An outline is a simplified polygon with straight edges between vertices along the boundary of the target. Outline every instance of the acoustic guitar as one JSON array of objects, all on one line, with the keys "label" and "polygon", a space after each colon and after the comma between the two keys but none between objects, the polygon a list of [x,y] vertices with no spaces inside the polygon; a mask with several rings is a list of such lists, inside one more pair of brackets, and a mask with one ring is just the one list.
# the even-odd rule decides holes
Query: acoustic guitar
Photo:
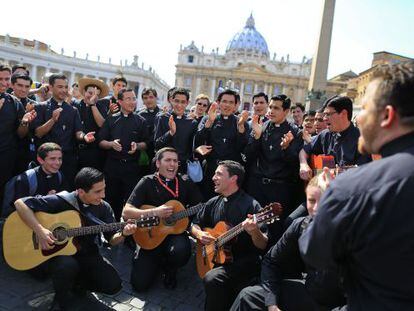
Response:
[{"label": "acoustic guitar", "polygon": [[[197,271],[200,277],[203,278],[207,272],[214,268],[215,265],[221,265],[232,260],[231,250],[225,246],[237,236],[244,231],[241,223],[231,228],[225,221],[219,221],[214,228],[206,228],[202,229],[210,234],[217,239],[206,246],[197,241],[196,258]],[[279,215],[283,212],[280,203],[271,203],[258,212],[259,213],[253,215],[253,220],[254,218],[258,225],[269,224],[279,219]]]},{"label": "acoustic guitar", "polygon": [[48,250],[42,250],[39,243],[37,236],[33,230],[25,224],[16,211],[11,214],[5,221],[3,229],[3,249],[4,257],[9,266],[17,270],[27,270],[35,267],[53,257],[64,255],[72,255],[76,253],[77,249],[73,242],[74,237],[121,230],[129,223],[135,224],[139,227],[148,227],[156,225],[160,222],[158,217],[143,217],[137,220],[118,223],[113,223],[83,227],[81,223],[81,218],[77,211],[70,210],[59,213],[51,214],[36,211],[35,216],[41,225],[51,231],[57,240],[53,248]]},{"label": "acoustic guitar", "polygon": [[334,156],[321,154],[322,155],[311,155],[310,160],[310,167],[312,168],[313,176],[315,176],[323,171],[323,168],[326,167],[330,169],[330,172],[336,176],[341,173],[349,169],[355,168],[359,166],[355,165],[348,165],[340,166],[335,164],[335,161]]},{"label": "acoustic guitar", "polygon": [[[161,244],[168,235],[173,234],[177,235],[183,233],[187,229],[189,222],[188,217],[195,214],[203,207],[202,203],[193,206],[186,209],[178,200],[171,200],[162,205],[170,206],[174,208],[173,213],[170,217],[161,219],[159,225],[148,228],[138,228],[133,236],[136,243],[142,248],[148,250],[154,249]],[[144,205],[139,208],[142,209],[151,209],[156,207],[149,205]]]}]

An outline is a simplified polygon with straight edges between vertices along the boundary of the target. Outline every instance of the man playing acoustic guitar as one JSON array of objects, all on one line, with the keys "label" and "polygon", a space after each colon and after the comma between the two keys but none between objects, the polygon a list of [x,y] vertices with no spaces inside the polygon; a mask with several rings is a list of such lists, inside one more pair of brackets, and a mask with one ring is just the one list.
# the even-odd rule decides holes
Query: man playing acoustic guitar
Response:
[{"label": "man playing acoustic guitar", "polygon": [[244,231],[231,246],[232,258],[230,262],[218,266],[206,273],[203,279],[206,294],[205,309],[217,311],[229,309],[238,293],[242,288],[246,286],[258,276],[260,265],[260,253],[266,248],[268,240],[267,235],[260,230],[255,220],[250,216],[258,212],[262,208],[256,200],[240,189],[243,182],[244,168],[238,162],[227,160],[219,163],[213,178],[215,190],[219,195],[210,199],[193,219],[192,234],[198,241],[205,245],[209,244],[216,239],[210,234],[200,228],[213,227],[220,221],[224,221],[233,227],[241,223]]},{"label": "man playing acoustic guitar", "polygon": [[[72,195],[78,206],[84,225],[89,226],[115,222],[114,214],[109,204],[103,200],[105,196],[105,186],[104,175],[99,171],[93,168],[83,168],[75,177],[76,192],[63,194],[64,192],[53,195],[34,197],[28,197],[15,201],[15,207],[20,217],[34,232],[42,250],[52,250],[55,246],[56,238],[51,231],[40,224],[34,213],[35,212],[57,213],[69,210],[76,210],[76,203],[70,203],[68,195]],[[74,288],[101,292],[113,295],[121,289],[121,280],[115,268],[105,259],[101,256],[95,242],[99,236],[95,235],[79,236],[76,241],[80,247],[79,251],[73,256],[55,256],[34,269],[37,274],[50,274],[52,279],[55,292],[55,300],[62,310],[71,310],[77,307],[78,300],[73,291]],[[112,246],[123,242],[125,236],[133,234],[137,226],[133,224],[127,224],[119,233],[110,232],[103,234]]]},{"label": "man playing acoustic guitar", "polygon": [[[123,219],[137,219],[142,216],[157,216],[163,219],[163,223],[173,212],[174,208],[171,206],[164,205],[167,201],[174,200],[178,201],[184,206],[192,206],[201,202],[202,197],[196,185],[189,179],[177,174],[179,164],[177,150],[171,147],[166,147],[157,151],[155,156],[157,171],[155,174],[145,176],[140,180],[131,194],[123,210]],[[150,249],[139,248],[136,252],[131,273],[131,283],[136,291],[143,291],[149,288],[154,280],[160,268],[163,270],[163,281],[166,288],[172,289],[176,287],[176,275],[177,269],[185,265],[191,257],[191,245],[187,233],[183,232],[184,233],[168,235],[157,247]],[[155,231],[147,231],[147,239],[152,239],[156,235]],[[154,206],[153,208],[143,209],[144,205]]]}]

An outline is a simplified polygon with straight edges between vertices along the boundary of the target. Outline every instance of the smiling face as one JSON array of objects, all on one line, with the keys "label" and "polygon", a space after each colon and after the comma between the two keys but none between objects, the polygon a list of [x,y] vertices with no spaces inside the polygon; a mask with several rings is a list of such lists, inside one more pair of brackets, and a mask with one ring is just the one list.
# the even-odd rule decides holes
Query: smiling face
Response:
[{"label": "smiling face", "polygon": [[220,113],[224,116],[229,116],[235,112],[236,108],[236,99],[234,95],[226,94],[224,94],[221,99],[219,103]]},{"label": "smiling face", "polygon": [[106,185],[104,180],[103,180],[92,185],[92,188],[87,192],[86,192],[82,189],[78,189],[79,196],[82,202],[86,204],[99,205],[105,197],[105,191]]},{"label": "smiling face", "polygon": [[206,112],[209,104],[207,99],[205,98],[201,98],[196,101],[195,110],[195,112],[198,117],[201,116],[205,115]]},{"label": "smiling face", "polygon": [[54,174],[58,172],[61,167],[62,163],[62,152],[59,150],[52,150],[54,151],[49,151],[44,159],[38,156],[37,159],[43,170],[46,174]]},{"label": "smiling face", "polygon": [[324,116],[322,112],[317,112],[315,115],[314,128],[315,126],[316,134],[318,134],[327,128],[326,122],[324,118]]},{"label": "smiling face", "polygon": [[63,101],[67,98],[68,94],[68,81],[65,79],[56,79],[54,82],[54,84],[50,86],[51,88],[52,95],[55,100],[59,102]]},{"label": "smiling face", "polygon": [[154,109],[157,105],[157,97],[151,92],[147,92],[149,93],[142,96],[143,102],[144,105],[149,109]]},{"label": "smiling face", "polygon": [[188,104],[188,101],[186,95],[182,94],[175,94],[174,98],[172,98],[171,102],[173,110],[176,115],[181,116],[185,113],[185,110]]},{"label": "smiling face", "polygon": [[176,176],[178,170],[179,164],[178,157],[177,153],[169,151],[165,151],[162,155],[161,159],[156,161],[156,166],[159,174],[164,177],[168,179],[174,179]]},{"label": "smiling face", "polygon": [[304,129],[310,134],[314,134],[315,132],[314,121],[315,123],[315,117],[311,115],[307,115],[304,119],[303,124]]},{"label": "smiling face", "polygon": [[128,91],[130,92],[124,92],[123,95],[123,99],[119,99],[118,101],[120,105],[123,112],[127,114],[131,113],[136,110],[137,99],[134,92],[132,91]]},{"label": "smiling face", "polygon": [[300,125],[301,125],[303,121],[303,117],[304,113],[301,109],[300,107],[296,107],[296,108],[292,110],[292,116],[295,124]]},{"label": "smiling face", "polygon": [[9,87],[10,83],[11,73],[7,70],[3,70],[1,71],[0,72],[0,94],[6,92],[6,91]]},{"label": "smiling face", "polygon": [[214,184],[214,191],[219,194],[226,194],[229,190],[237,185],[237,177],[236,175],[230,176],[228,170],[225,166],[221,165],[219,165],[216,170],[214,175],[212,179]]},{"label": "smiling face", "polygon": [[31,86],[30,81],[23,79],[17,79],[16,81],[12,86],[14,93],[15,96],[20,99],[26,98],[28,96]]}]

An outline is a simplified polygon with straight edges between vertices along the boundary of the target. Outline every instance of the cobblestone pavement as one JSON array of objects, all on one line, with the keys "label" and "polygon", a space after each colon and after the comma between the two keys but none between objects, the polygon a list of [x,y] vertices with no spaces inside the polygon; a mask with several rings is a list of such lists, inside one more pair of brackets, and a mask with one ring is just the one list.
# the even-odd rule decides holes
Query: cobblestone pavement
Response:
[{"label": "cobblestone pavement", "polygon": [[[103,249],[102,252],[114,265],[118,271],[123,281],[123,289],[117,294],[112,296],[92,293],[88,295],[86,307],[79,308],[82,310],[100,310],[105,305],[116,310],[146,310],[150,311],[154,310],[178,310],[183,311],[202,310],[204,301],[204,292],[201,280],[198,276],[195,267],[195,252],[187,265],[179,271],[177,276],[178,284],[176,290],[168,290],[163,287],[162,281],[158,278],[154,285],[148,292],[142,293],[135,292],[131,287],[129,280],[133,251],[122,245],[107,249]],[[16,271],[8,267],[1,255],[0,264],[0,310],[49,310],[54,296],[52,285],[50,280],[42,281],[38,281],[33,278],[24,272]]]}]

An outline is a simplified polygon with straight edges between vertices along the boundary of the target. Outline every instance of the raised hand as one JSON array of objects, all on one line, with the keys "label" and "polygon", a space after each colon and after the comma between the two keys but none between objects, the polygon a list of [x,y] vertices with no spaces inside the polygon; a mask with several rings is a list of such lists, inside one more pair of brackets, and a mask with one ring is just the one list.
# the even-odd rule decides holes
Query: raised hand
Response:
[{"label": "raised hand", "polygon": [[202,156],[208,155],[213,149],[212,146],[208,145],[202,145],[198,147],[195,149],[195,153],[196,152]]},{"label": "raised hand", "polygon": [[252,120],[251,127],[252,125],[252,131],[253,129],[255,139],[259,139],[261,137],[262,131],[262,120],[260,120],[260,116],[256,115],[253,115]]},{"label": "raised hand", "polygon": [[134,154],[136,152],[137,148],[137,143],[135,142],[131,142],[131,148],[128,152],[128,154]]},{"label": "raised hand", "polygon": [[56,122],[57,122],[60,116],[60,115],[63,110],[63,108],[57,108],[59,109],[55,109],[52,113],[52,119]]},{"label": "raised hand", "polygon": [[176,124],[172,115],[169,118],[168,124],[169,126],[169,132],[171,136],[174,136],[176,132]]},{"label": "raised hand", "polygon": [[284,150],[288,148],[290,143],[294,138],[294,137],[290,130],[289,132],[284,135],[280,144],[282,150]]},{"label": "raised hand", "polygon": [[217,102],[213,102],[215,103],[212,103],[209,109],[207,114],[208,116],[208,121],[212,124],[215,120],[217,116],[217,110],[218,106]]},{"label": "raised hand", "polygon": [[30,112],[25,113],[22,119],[22,122],[30,123],[36,118],[36,114],[37,115],[35,110],[31,110]]},{"label": "raised hand", "polygon": [[311,136],[310,134],[307,130],[303,130],[302,132],[302,136],[303,140],[307,143],[310,143],[311,141]]},{"label": "raised hand", "polygon": [[96,86],[94,89],[94,91],[93,96],[90,98],[89,105],[95,105],[97,103],[98,99],[98,90]]},{"label": "raised hand", "polygon": [[83,136],[85,137],[83,138],[86,143],[90,143],[94,141],[95,141],[95,136],[94,138],[95,133],[93,130],[93,132],[89,132]]},{"label": "raised hand", "polygon": [[120,139],[114,139],[116,140],[112,141],[112,148],[116,151],[121,152],[122,150],[122,145],[120,143]]},{"label": "raised hand", "polygon": [[115,104],[112,100],[111,98],[109,106],[109,111],[110,109],[111,114],[117,113],[119,110],[119,108],[116,102]]}]

